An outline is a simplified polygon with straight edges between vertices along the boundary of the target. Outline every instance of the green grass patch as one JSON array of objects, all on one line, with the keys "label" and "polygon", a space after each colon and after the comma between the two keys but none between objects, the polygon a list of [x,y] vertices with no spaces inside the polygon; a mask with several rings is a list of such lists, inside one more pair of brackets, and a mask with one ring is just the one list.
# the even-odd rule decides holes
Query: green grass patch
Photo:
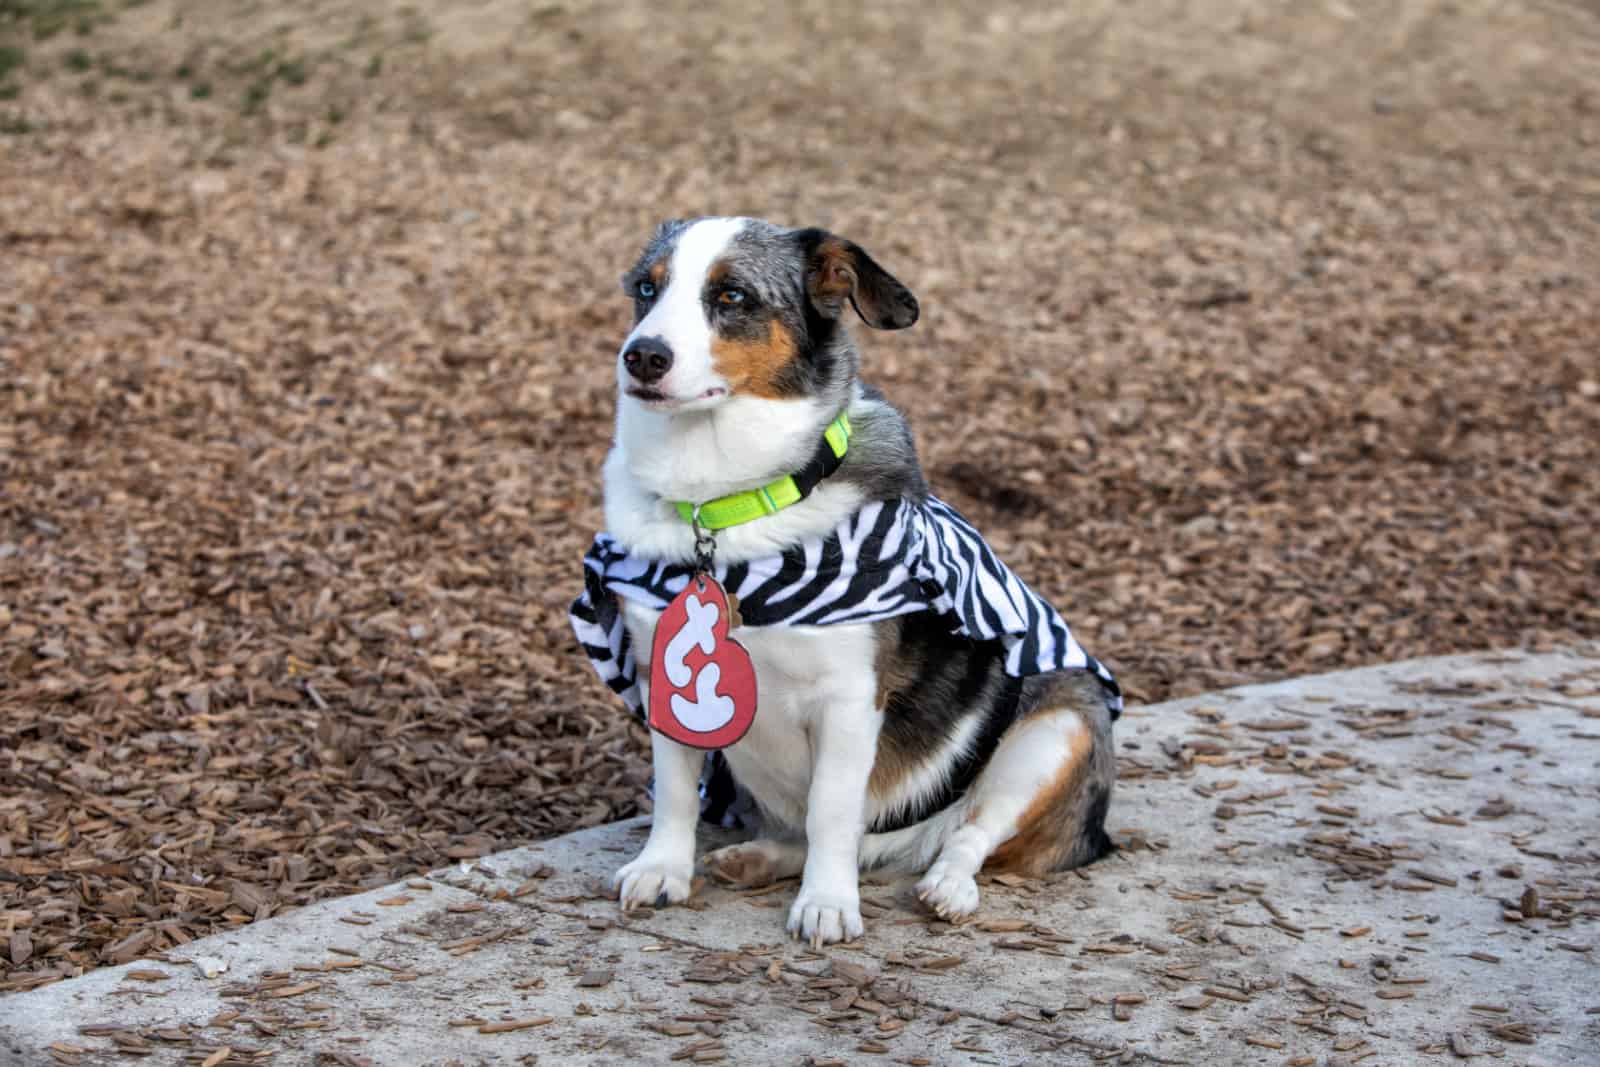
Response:
[{"label": "green grass patch", "polygon": [[111,56],[102,56],[100,63],[100,69],[107,77],[120,78],[139,83],[148,83],[154,80],[154,72],[146,68],[124,66]]},{"label": "green grass patch", "polygon": [[220,65],[230,73],[243,74],[268,75],[280,60],[279,53],[273,48],[266,48],[252,58],[237,61],[223,60]]},{"label": "green grass patch", "polygon": [[272,82],[271,78],[258,78],[247,86],[244,96],[243,109],[245,114],[252,115],[259,113],[271,95]]},{"label": "green grass patch", "polygon": [[239,63],[223,63],[221,68],[230,73],[249,76],[243,99],[243,112],[247,115],[258,114],[270,98],[274,88],[280,82],[292,87],[303,86],[310,78],[310,66],[305,58],[282,55],[276,48],[267,48],[252,59]]},{"label": "green grass patch", "polygon": [[81,34],[91,33],[98,21],[106,17],[101,0],[0,0],[0,27],[8,24],[26,27],[36,39],[45,40],[69,28]]},{"label": "green grass patch", "polygon": [[14,71],[22,67],[25,60],[25,53],[20,47],[12,45],[2,45],[0,49],[0,79],[4,79]]},{"label": "green grass patch", "polygon": [[306,82],[308,75],[305,60],[297,59],[279,61],[275,70],[276,77],[292,86],[300,86]]},{"label": "green grass patch", "polygon": [[72,50],[66,54],[64,61],[66,68],[77,73],[83,73],[93,69],[94,61],[88,52],[80,48]]}]

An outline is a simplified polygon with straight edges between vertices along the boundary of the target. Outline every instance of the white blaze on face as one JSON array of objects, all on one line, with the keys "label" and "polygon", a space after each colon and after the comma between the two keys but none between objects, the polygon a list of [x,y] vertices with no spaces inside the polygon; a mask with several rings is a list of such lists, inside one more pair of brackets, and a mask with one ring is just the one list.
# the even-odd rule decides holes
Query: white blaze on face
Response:
[{"label": "white blaze on face", "polygon": [[[668,396],[689,402],[711,389],[728,385],[714,371],[712,356],[712,333],[702,300],[707,273],[746,223],[740,218],[710,218],[696,221],[680,234],[669,261],[667,288],[622,344],[623,353],[636,338],[660,337],[673,352],[673,367],[656,387]],[[625,385],[629,377],[621,364],[619,351],[619,374]]]}]

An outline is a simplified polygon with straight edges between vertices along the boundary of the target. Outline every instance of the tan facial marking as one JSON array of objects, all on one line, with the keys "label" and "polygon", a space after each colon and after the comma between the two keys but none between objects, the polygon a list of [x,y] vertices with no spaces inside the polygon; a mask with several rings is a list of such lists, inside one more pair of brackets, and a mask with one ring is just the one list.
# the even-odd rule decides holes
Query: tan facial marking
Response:
[{"label": "tan facial marking", "polygon": [[768,399],[778,399],[784,395],[779,384],[784,370],[797,356],[797,347],[792,336],[779,320],[774,319],[769,322],[767,338],[751,341],[736,340],[720,337],[714,339],[712,345],[713,362],[716,372],[728,382],[732,391]]},{"label": "tan facial marking", "polygon": [[658,292],[663,290],[668,268],[668,261],[666,256],[655,262],[648,270],[647,274],[650,280],[657,288]]},{"label": "tan facial marking", "polygon": [[[1037,791],[1018,820],[1016,833],[992,852],[985,863],[985,868],[1037,876],[1052,870],[1063,853],[1073,845],[1072,841],[1063,839],[1063,831],[1072,824],[1069,816],[1081,790],[1093,747],[1093,735],[1088,728],[1081,726],[1070,734],[1067,750],[1051,781]],[[1073,712],[1059,712],[1069,716]]]}]

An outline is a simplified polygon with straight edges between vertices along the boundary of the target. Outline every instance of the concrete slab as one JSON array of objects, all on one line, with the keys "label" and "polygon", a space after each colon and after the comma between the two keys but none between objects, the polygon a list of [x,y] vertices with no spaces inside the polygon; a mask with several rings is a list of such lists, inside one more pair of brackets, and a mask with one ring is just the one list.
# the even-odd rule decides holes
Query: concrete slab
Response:
[{"label": "concrete slab", "polygon": [[[1600,1020],[1600,648],[1440,658],[1246,688],[1130,711],[1118,729],[1124,772],[1112,810],[1120,852],[1085,871],[1011,885],[990,879],[978,917],[957,928],[917,912],[906,881],[867,884],[867,940],[816,954],[782,939],[793,882],[753,893],[705,886],[689,906],[624,918],[604,893],[605,880],[642,842],[646,821],[634,820],[508,852],[405,884],[292,912],[163,956],[0,999],[0,1063],[112,1063],[135,1051],[156,1063],[354,1063],[395,1064],[731,1062],[1069,1063],[1412,1064],[1484,1057],[1525,1064],[1593,1064]],[[229,972],[207,980],[191,960],[226,959]]]}]

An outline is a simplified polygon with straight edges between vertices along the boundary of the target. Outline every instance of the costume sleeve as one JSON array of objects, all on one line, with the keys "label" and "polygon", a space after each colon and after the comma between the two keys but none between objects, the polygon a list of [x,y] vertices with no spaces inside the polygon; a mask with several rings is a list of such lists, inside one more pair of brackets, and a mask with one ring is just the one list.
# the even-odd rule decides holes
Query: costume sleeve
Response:
[{"label": "costume sleeve", "polygon": [[578,641],[601,680],[614,692],[618,694],[633,713],[643,718],[644,709],[631,642],[622,618],[618,600],[605,584],[605,572],[609,546],[604,538],[597,538],[584,560],[584,590],[571,607],[569,617]]}]

